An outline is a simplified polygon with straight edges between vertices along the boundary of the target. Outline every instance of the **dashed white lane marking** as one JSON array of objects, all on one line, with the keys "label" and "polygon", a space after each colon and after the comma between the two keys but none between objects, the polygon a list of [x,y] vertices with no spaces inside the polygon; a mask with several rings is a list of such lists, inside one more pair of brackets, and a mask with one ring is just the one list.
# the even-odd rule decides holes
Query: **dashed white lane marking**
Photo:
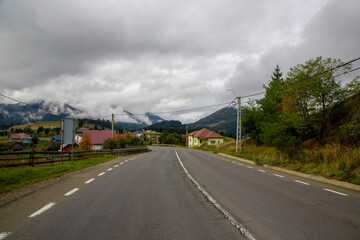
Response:
[{"label": "dashed white lane marking", "polygon": [[109,169],[106,170],[109,171],[113,170],[113,168],[109,168]]},{"label": "dashed white lane marking", "polygon": [[238,164],[238,165],[243,166],[243,164],[239,163]]},{"label": "dashed white lane marking", "polygon": [[272,174],[275,176],[282,178],[284,178],[284,176],[277,174]]},{"label": "dashed white lane marking", "polygon": [[301,181],[297,180],[293,180],[296,182],[304,185],[309,185],[311,184]]},{"label": "dashed white lane marking", "polygon": [[121,165],[125,163],[123,162],[120,163]]},{"label": "dashed white lane marking", "polygon": [[248,166],[245,167],[252,169],[254,167]]},{"label": "dashed white lane marking", "polygon": [[327,191],[337,194],[344,196],[348,196],[348,194],[343,193],[332,190],[325,188],[323,189],[326,191]]},{"label": "dashed white lane marking", "polygon": [[115,168],[119,166],[118,164],[113,166],[115,167]]},{"label": "dashed white lane marking", "polygon": [[10,235],[12,233],[10,232],[3,232],[1,233],[0,234],[0,240],[1,240]]},{"label": "dashed white lane marking", "polygon": [[232,163],[236,164],[235,160],[234,162],[233,160]]},{"label": "dashed white lane marking", "polygon": [[250,240],[255,240],[255,238],[249,230],[248,230],[241,224],[227,211],[201,186],[189,173],[183,164],[176,150],[175,152],[179,162],[188,178],[193,182],[196,186],[208,200],[210,202],[214,205],[214,207],[218,209],[230,222],[232,224],[246,237]]},{"label": "dashed white lane marking", "polygon": [[46,205],[42,208],[30,215],[29,217],[34,217],[41,214],[49,209],[56,204],[52,202]]},{"label": "dashed white lane marking", "polygon": [[75,188],[65,194],[63,195],[65,196],[69,196],[73,194],[74,193],[79,190],[79,188]]},{"label": "dashed white lane marking", "polygon": [[257,170],[264,173],[267,171],[260,169]]},{"label": "dashed white lane marking", "polygon": [[103,173],[98,174],[98,176],[101,176],[105,174],[105,172],[101,172]]},{"label": "dashed white lane marking", "polygon": [[229,161],[227,158],[226,161]]},{"label": "dashed white lane marking", "polygon": [[87,184],[95,180],[95,178],[91,178],[93,179],[89,179],[89,180],[84,183]]}]

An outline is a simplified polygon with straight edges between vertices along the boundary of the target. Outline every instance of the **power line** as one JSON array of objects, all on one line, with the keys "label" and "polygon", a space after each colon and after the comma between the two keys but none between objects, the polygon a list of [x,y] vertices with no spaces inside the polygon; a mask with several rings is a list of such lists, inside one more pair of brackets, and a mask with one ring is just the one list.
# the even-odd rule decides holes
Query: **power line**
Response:
[{"label": "power line", "polygon": [[0,95],[4,97],[17,102],[20,103],[27,105],[31,105],[27,103],[26,103],[11,97],[5,95],[0,93]]},{"label": "power line", "polygon": [[[229,104],[225,109],[226,109],[235,101],[233,100],[234,101],[223,103],[206,106],[196,108],[184,109],[176,110],[161,112],[154,113],[148,112],[151,114],[163,114],[174,113],[189,112],[197,110],[200,110],[213,107]],[[321,75],[352,63],[357,61],[360,60],[360,56],[359,58],[354,59],[347,62],[331,68],[325,71],[316,74],[307,78],[299,80],[299,81],[292,83],[292,85],[297,83],[302,82]],[[0,96],[4,97],[22,104],[31,106],[31,105],[27,103],[0,93]],[[241,96],[241,98],[245,98],[250,97],[261,95],[266,93],[266,91],[256,93],[252,94],[243,96]],[[356,71],[360,69],[360,67],[353,69],[343,73],[342,73],[332,77],[337,77]],[[38,107],[38,109],[40,109],[46,112],[53,114],[57,115],[56,114],[47,109],[41,108],[43,107]],[[146,113],[142,113],[144,114],[131,114],[135,116],[142,115],[146,115]],[[249,100],[242,103],[247,103],[254,100]],[[126,114],[114,114],[117,115],[128,115]],[[316,83],[310,83],[306,85],[311,85]],[[108,115],[110,116],[105,116],[101,118],[109,117],[112,115]],[[301,86],[299,87],[303,87],[305,86]]]},{"label": "power line", "polygon": [[[307,78],[299,80],[299,81],[292,83],[292,85],[300,82],[305,81],[310,79],[324,74],[328,72],[332,71],[336,69],[347,65],[357,61],[360,60],[360,56],[359,58],[354,59],[347,62],[331,68],[322,72],[316,74]],[[240,97],[243,98],[260,95],[266,93],[266,91],[262,91],[264,92],[261,92],[249,95],[243,96]],[[356,69],[351,70],[341,74],[332,77],[337,77],[360,69],[360,68],[356,68]]]},{"label": "power line", "polygon": [[[214,107],[233,103],[233,101],[229,102],[223,103],[218,104],[210,105],[196,108],[184,109],[175,110],[162,112],[149,112],[149,114],[155,114],[153,115],[163,114],[174,113],[189,112],[197,110],[199,110]],[[137,114],[131,114],[135,116],[142,115],[146,115],[146,113],[139,113]],[[127,114],[114,114],[117,115],[129,115]]]},{"label": "power line", "polygon": [[[11,97],[5,95],[0,93],[0,96],[4,97],[17,102],[25,105],[32,106],[31,104],[27,103]],[[41,110],[52,114],[57,115],[57,113],[55,113],[47,109],[41,108],[43,107],[38,106],[37,108]]]}]

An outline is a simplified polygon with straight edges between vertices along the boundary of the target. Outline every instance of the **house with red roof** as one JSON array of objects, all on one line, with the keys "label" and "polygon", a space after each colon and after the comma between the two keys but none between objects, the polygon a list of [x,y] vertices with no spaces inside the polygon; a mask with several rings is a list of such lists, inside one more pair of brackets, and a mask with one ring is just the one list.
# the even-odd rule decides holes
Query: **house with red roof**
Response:
[{"label": "house with red roof", "polygon": [[[102,150],[105,140],[112,137],[112,130],[85,130],[82,136],[83,136],[86,134],[90,135],[93,146],[93,150]],[[80,140],[81,142],[81,139]]]},{"label": "house with red roof", "polygon": [[203,129],[192,132],[191,133],[187,135],[188,140],[187,138],[188,147],[196,147],[204,145],[212,145],[219,144],[224,142],[224,136],[221,135],[213,131],[203,128]]},{"label": "house with red roof", "polygon": [[[93,150],[102,150],[103,148],[104,143],[108,138],[112,138],[112,130],[95,130],[83,129],[79,129],[76,134],[75,137],[75,143],[80,144],[82,137],[86,134],[90,135],[91,140],[93,145]],[[126,137],[135,138],[137,134],[114,134],[114,139],[121,138],[128,138]]]}]

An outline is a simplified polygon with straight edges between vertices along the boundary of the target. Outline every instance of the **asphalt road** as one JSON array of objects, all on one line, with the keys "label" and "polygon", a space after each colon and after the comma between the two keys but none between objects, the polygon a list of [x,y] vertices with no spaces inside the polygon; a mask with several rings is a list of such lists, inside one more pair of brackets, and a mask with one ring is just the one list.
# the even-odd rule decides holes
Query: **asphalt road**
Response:
[{"label": "asphalt road", "polygon": [[[54,184],[0,208],[0,233],[3,239],[116,239],[244,239],[243,235],[216,209],[208,202],[189,179],[185,175],[175,155],[175,150],[170,148],[159,148],[152,152],[147,153],[122,163],[118,160],[110,162],[103,166],[92,169],[88,172],[73,176],[65,181]],[[23,208],[21,214],[17,207]]]},{"label": "asphalt road", "polygon": [[239,162],[216,155],[195,150],[161,147],[154,147],[152,152],[140,155],[121,158],[102,164],[53,184],[27,196],[0,207],[0,239],[244,239],[243,235],[207,200],[186,174],[181,164],[185,167],[190,175],[223,208],[258,239],[360,239],[360,193],[260,167]]},{"label": "asphalt road", "polygon": [[345,189],[274,171],[264,168],[239,162],[213,154],[192,150],[179,150],[178,155],[188,171],[210,194],[214,198],[254,235],[256,239],[360,239],[360,196],[359,192]]}]

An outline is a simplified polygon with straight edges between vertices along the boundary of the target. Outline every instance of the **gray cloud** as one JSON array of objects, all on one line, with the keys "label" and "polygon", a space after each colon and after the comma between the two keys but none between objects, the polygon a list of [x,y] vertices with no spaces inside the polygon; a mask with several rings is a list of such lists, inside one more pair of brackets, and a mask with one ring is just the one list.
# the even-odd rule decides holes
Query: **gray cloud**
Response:
[{"label": "gray cloud", "polygon": [[[297,0],[265,1],[235,0],[215,1],[114,1],[48,0],[16,1],[5,0],[0,2],[0,79],[2,92],[25,101],[41,99],[64,102],[86,110],[93,116],[105,116],[124,108],[135,113],[157,112],[196,107],[230,101],[234,96],[225,90],[232,87],[240,96],[262,91],[262,85],[267,82],[276,64],[280,65],[285,73],[290,67],[317,56],[336,57],[346,60],[359,56],[359,32],[358,27],[360,5],[358,1],[301,1]],[[183,121],[191,121],[213,109],[196,113],[163,117],[178,118]]]}]

